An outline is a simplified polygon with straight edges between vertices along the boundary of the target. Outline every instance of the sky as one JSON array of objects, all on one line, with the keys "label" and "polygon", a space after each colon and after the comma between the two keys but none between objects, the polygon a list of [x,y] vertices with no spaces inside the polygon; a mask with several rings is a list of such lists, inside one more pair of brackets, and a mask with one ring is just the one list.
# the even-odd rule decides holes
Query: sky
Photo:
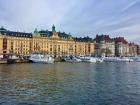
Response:
[{"label": "sky", "polygon": [[128,41],[135,42],[139,44],[140,44],[140,0],[0,0],[0,26],[4,26],[6,29],[14,31],[33,32],[35,28],[42,29],[47,30],[45,29],[51,30],[51,26],[54,24],[56,26],[56,30],[59,31],[63,32],[70,33],[74,36],[82,37],[87,36],[94,38],[97,34],[104,34],[109,35],[112,37],[116,37],[120,36],[125,37]]}]

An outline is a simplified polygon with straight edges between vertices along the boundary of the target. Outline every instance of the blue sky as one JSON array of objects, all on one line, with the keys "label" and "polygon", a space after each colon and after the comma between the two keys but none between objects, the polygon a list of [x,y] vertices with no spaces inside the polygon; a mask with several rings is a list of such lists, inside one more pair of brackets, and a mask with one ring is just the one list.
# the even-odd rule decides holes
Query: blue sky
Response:
[{"label": "blue sky", "polygon": [[4,26],[6,28],[10,30],[19,31],[32,32],[36,28],[43,29],[47,29],[51,30],[52,23],[53,24],[55,24],[57,32],[58,31],[64,31],[68,33],[69,33],[70,31],[73,36],[89,36],[93,38],[94,38],[96,34],[109,34],[111,37],[122,36],[129,40],[130,41],[134,41],[140,44],[140,0],[0,0],[0,26]]}]

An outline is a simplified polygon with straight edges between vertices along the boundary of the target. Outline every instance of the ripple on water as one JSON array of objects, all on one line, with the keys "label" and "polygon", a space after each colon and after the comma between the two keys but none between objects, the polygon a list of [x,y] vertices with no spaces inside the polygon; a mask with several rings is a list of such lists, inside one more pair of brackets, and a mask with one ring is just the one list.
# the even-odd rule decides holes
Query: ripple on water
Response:
[{"label": "ripple on water", "polygon": [[140,68],[140,63],[99,63],[95,64],[81,63],[57,63],[53,64],[25,64],[3,65],[0,66],[0,105],[138,105],[140,102]]}]

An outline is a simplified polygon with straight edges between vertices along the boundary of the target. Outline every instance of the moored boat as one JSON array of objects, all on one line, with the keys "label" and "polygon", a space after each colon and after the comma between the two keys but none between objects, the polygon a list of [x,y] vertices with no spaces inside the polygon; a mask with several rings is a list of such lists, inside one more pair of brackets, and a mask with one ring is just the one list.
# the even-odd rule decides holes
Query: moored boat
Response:
[{"label": "moored boat", "polygon": [[122,58],[117,59],[117,61],[124,62],[133,62],[134,60],[130,58],[126,57],[122,57]]},{"label": "moored boat", "polygon": [[134,62],[140,62],[140,57],[131,57],[131,60],[132,58]]},{"label": "moored boat", "polygon": [[29,61],[35,63],[53,63],[54,61],[54,59],[49,55],[38,53],[34,53],[30,55],[32,56],[29,57]]},{"label": "moored boat", "polygon": [[96,61],[101,63],[101,62],[105,61],[101,58],[96,58]]},{"label": "moored boat", "polygon": [[98,60],[94,57],[86,56],[82,56],[84,57],[80,57],[82,61],[83,62],[96,63],[97,61]]},{"label": "moored boat", "polygon": [[77,57],[73,56],[66,56],[64,59],[65,62],[81,62],[81,59]]},{"label": "moored boat", "polygon": [[7,63],[16,63],[16,60],[20,59],[15,55],[17,54],[9,54],[8,56]]},{"label": "moored boat", "polygon": [[133,62],[134,60],[130,58],[126,57],[106,57],[105,56],[104,61],[109,62]]},{"label": "moored boat", "polygon": [[106,62],[114,62],[118,61],[118,57],[105,57],[102,59]]}]

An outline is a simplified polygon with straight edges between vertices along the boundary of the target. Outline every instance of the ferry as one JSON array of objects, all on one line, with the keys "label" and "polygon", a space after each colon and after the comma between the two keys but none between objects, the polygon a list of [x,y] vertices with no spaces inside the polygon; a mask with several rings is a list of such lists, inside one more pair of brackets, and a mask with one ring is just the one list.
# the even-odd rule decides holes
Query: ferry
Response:
[{"label": "ferry", "polygon": [[29,61],[33,63],[54,63],[54,59],[49,55],[38,53],[34,53],[30,55],[32,56],[29,57]]}]

